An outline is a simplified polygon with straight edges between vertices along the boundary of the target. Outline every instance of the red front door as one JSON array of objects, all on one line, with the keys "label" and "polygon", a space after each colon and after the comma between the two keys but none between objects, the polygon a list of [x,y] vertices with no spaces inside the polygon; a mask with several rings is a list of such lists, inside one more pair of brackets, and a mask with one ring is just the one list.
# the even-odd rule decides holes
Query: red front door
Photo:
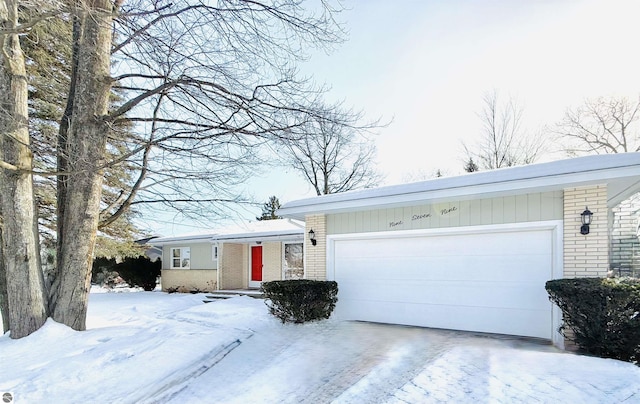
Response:
[{"label": "red front door", "polygon": [[262,260],[262,246],[251,246],[251,282],[262,282],[262,269],[263,265]]}]

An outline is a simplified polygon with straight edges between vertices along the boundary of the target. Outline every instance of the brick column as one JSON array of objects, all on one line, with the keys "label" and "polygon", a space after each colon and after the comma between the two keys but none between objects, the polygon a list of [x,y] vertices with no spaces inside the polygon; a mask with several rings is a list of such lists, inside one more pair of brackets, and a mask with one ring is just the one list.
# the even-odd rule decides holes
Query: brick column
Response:
[{"label": "brick column", "polygon": [[[609,269],[609,241],[607,199],[607,185],[589,186],[564,189],[564,278],[585,277],[601,277],[606,276]],[[587,208],[594,213],[589,235],[580,234],[581,220],[581,214]]]},{"label": "brick column", "polygon": [[[304,261],[305,271],[304,278],[316,280],[326,280],[326,215],[311,215],[304,218],[306,223],[304,240]],[[318,245],[313,246],[309,239],[308,232],[313,228]]]}]

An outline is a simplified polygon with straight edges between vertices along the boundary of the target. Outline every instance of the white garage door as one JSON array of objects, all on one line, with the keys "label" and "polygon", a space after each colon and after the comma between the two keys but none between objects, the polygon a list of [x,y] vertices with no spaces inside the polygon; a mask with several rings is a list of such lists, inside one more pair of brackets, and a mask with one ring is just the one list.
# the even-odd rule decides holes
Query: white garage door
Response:
[{"label": "white garage door", "polygon": [[478,233],[413,234],[398,236],[390,232],[381,237],[369,238],[354,235],[331,240],[330,260],[329,277],[338,281],[339,291],[335,315],[340,318],[367,321],[526,336],[552,339],[552,307],[544,288],[545,282],[553,277],[553,229],[529,229]]}]

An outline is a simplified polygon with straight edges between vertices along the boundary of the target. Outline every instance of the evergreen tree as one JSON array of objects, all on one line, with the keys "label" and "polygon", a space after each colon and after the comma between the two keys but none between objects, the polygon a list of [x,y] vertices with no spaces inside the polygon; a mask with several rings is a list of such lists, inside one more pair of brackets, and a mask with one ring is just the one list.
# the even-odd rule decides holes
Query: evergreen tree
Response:
[{"label": "evergreen tree", "polygon": [[[29,108],[29,127],[36,168],[41,171],[56,171],[56,139],[65,106],[71,79],[72,38],[72,22],[69,17],[64,15],[59,18],[53,18],[42,24],[37,24],[24,35],[19,38],[25,55],[27,76],[30,83],[28,96]],[[134,239],[139,238],[141,232],[131,223],[136,212],[128,211],[112,223],[99,225],[100,232],[96,241],[96,256],[137,256],[140,252],[133,243]],[[34,190],[38,209],[41,244],[49,248],[55,244],[56,222],[56,176],[34,176]],[[122,189],[128,189],[134,180],[135,167],[125,163],[105,169],[102,197],[102,205],[107,208],[117,204],[123,193]],[[110,160],[126,152],[119,137],[113,136],[109,140],[108,152]],[[112,89],[111,104],[116,106],[122,102],[116,91]],[[111,212],[107,210],[101,213],[101,220],[105,221]],[[119,124],[118,129],[123,132],[128,129],[127,125]]]},{"label": "evergreen tree", "polygon": [[277,210],[281,207],[279,200],[276,196],[271,196],[267,202],[263,205],[262,210],[262,216],[255,218],[260,221],[263,220],[268,220],[281,219],[281,217],[276,214]]},{"label": "evergreen tree", "polygon": [[474,162],[472,157],[469,157],[468,161],[466,162],[464,166],[464,170],[469,173],[479,171],[479,168],[475,162]]}]

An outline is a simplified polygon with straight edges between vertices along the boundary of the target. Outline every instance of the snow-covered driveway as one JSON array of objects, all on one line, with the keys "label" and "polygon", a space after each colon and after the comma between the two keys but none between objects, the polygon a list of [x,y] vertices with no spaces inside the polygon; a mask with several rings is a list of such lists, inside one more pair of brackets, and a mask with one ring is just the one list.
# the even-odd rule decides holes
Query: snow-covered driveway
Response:
[{"label": "snow-covered driveway", "polygon": [[50,320],[41,330],[21,340],[11,340],[7,335],[0,337],[0,392],[11,392],[17,403],[63,402],[67,403],[106,402],[131,403],[341,403],[530,402],[631,403],[640,402],[640,367],[618,361],[580,356],[561,352],[550,346],[520,339],[396,326],[331,320],[301,325],[282,325],[268,314],[263,302],[245,296],[203,305],[203,295],[169,295],[159,292],[91,294],[87,332],[75,332]]},{"label": "snow-covered driveway", "polygon": [[[162,396],[154,401],[176,403],[213,401],[228,403],[363,403],[512,402],[568,402],[595,403],[640,401],[640,368],[622,362],[574,355],[560,351],[548,345],[525,339],[410,327],[328,320],[304,325],[282,325],[275,321],[262,321],[244,326],[253,329],[253,333],[213,367],[169,395]],[[244,298],[211,304],[220,306],[256,304]]]}]

